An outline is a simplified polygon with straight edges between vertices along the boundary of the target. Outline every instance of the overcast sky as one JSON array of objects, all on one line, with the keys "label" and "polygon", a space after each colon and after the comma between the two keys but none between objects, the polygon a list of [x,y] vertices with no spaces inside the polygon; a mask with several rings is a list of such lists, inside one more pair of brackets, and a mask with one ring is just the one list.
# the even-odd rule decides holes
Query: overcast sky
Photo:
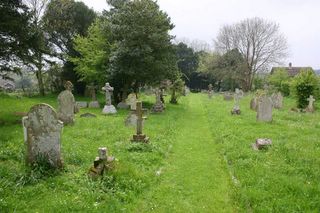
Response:
[{"label": "overcast sky", "polygon": [[[180,38],[187,38],[191,40],[196,39],[205,41],[211,45],[213,40],[216,36],[221,26],[225,24],[231,24],[247,18],[256,17],[262,17],[277,22],[280,26],[280,31],[287,37],[290,53],[290,57],[286,60],[286,64],[292,62],[293,66],[311,66],[316,69],[320,69],[320,0],[158,0],[161,9],[167,12],[176,28],[170,33]],[[105,0],[81,0],[97,11],[101,11],[108,8]]]}]

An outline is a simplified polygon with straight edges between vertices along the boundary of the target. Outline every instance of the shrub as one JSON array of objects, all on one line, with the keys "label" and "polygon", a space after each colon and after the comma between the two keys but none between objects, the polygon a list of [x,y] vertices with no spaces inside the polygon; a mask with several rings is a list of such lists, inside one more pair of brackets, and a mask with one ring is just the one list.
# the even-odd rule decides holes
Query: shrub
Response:
[{"label": "shrub", "polygon": [[290,94],[290,78],[286,69],[280,68],[278,69],[276,69],[275,72],[268,77],[268,83],[278,91],[279,91],[285,96],[289,96]]},{"label": "shrub", "polygon": [[297,100],[297,107],[301,109],[304,109],[308,104],[307,98],[311,95],[317,96],[319,89],[319,81],[312,69],[306,69],[301,71],[298,75],[294,77],[292,84],[292,91],[295,96]]}]

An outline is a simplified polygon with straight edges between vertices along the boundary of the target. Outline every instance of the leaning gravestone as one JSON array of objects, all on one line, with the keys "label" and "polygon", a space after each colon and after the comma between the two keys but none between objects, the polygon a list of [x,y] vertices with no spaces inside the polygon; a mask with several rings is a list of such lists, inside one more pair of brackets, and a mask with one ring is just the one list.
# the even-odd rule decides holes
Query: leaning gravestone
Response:
[{"label": "leaning gravestone", "polygon": [[72,124],[74,123],[75,105],[75,100],[73,95],[71,91],[72,91],[73,86],[71,82],[69,81],[68,80],[65,84],[65,86],[66,90],[63,91],[59,94],[58,99],[58,118],[65,124]]},{"label": "leaning gravestone", "polygon": [[266,95],[261,95],[258,100],[257,115],[257,121],[270,122],[272,121],[272,112],[273,104],[271,98],[270,98]]},{"label": "leaning gravestone", "polygon": [[27,148],[26,160],[28,165],[33,165],[39,161],[43,161],[44,160],[49,163],[52,167],[58,168],[62,167],[62,162],[60,149],[61,145],[61,134],[63,126],[63,122],[59,121],[57,114],[52,107],[46,104],[39,104],[32,107],[28,113],[28,115],[22,119],[24,134],[24,140],[26,144]]},{"label": "leaning gravestone", "polygon": [[281,109],[283,106],[283,97],[281,93],[282,92],[277,92],[279,93],[273,94],[271,98],[272,98],[273,106],[275,109]]},{"label": "leaning gravestone", "polygon": [[106,94],[106,105],[105,105],[103,110],[102,113],[105,114],[113,114],[117,113],[116,108],[112,105],[111,100],[111,96],[114,89],[115,88],[111,87],[109,83],[107,83],[106,82],[105,87],[102,88],[103,92],[104,90]]}]

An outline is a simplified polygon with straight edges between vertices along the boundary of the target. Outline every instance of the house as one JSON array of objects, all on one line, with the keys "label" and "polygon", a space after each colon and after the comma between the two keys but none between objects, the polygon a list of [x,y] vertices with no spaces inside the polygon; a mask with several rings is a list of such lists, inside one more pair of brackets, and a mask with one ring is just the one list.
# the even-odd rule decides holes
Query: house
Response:
[{"label": "house", "polygon": [[313,70],[313,68],[311,67],[293,67],[291,62],[290,64],[289,62],[289,66],[287,67],[274,67],[271,69],[271,73],[272,75],[274,71],[275,72],[278,69],[284,69],[289,73],[287,74],[291,77],[293,77],[300,73],[301,70],[309,69]]}]

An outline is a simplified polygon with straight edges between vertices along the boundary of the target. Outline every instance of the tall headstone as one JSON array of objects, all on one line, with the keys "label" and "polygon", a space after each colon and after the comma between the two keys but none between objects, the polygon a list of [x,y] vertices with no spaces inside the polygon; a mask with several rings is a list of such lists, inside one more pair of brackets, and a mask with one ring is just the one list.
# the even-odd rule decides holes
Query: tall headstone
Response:
[{"label": "tall headstone", "polygon": [[68,80],[65,84],[65,90],[60,93],[58,97],[58,118],[65,124],[72,124],[74,123],[75,105],[75,99],[72,93],[73,86],[71,82],[69,81]]},{"label": "tall headstone", "polygon": [[241,114],[240,105],[240,100],[243,96],[244,95],[243,91],[237,88],[236,88],[234,96],[234,100],[235,104],[231,112],[231,114],[239,115]]},{"label": "tall headstone", "polygon": [[156,89],[155,92],[156,99],[156,103],[153,106],[151,110],[152,112],[156,113],[160,113],[164,111],[164,105],[162,101],[161,100],[161,91],[160,89]]},{"label": "tall headstone", "polygon": [[313,96],[311,94],[308,99],[307,99],[309,103],[308,104],[307,108],[306,109],[307,112],[314,112],[315,111],[314,104],[315,100]]},{"label": "tall headstone", "polygon": [[63,126],[63,122],[59,120],[57,114],[54,109],[50,106],[46,104],[39,104],[32,107],[26,116],[22,119],[24,134],[24,140],[26,144],[27,148],[26,157],[27,164],[32,165],[40,161],[45,161],[53,167],[58,168],[62,167],[63,163],[61,157],[61,134]]},{"label": "tall headstone", "polygon": [[274,93],[271,98],[272,98],[273,106],[275,109],[281,109],[283,106],[283,97],[281,93],[282,92],[277,92],[279,93]]},{"label": "tall headstone", "polygon": [[97,102],[96,92],[97,86],[96,86],[92,84],[88,86],[88,89],[90,93],[92,99],[88,106],[90,107],[88,108],[100,108],[100,105],[98,101]]},{"label": "tall headstone", "polygon": [[266,95],[261,95],[258,100],[257,115],[257,121],[270,122],[272,121],[272,112],[273,104],[271,98],[270,98]]},{"label": "tall headstone", "polygon": [[149,141],[149,137],[148,137],[142,132],[143,128],[143,114],[142,103],[143,102],[139,101],[136,103],[137,121],[136,134],[134,135],[131,141],[134,142],[139,142],[148,143]]},{"label": "tall headstone", "polygon": [[106,83],[104,87],[102,89],[104,92],[105,90],[106,104],[103,109],[102,113],[105,114],[113,114],[117,113],[116,108],[112,105],[111,96],[114,89],[115,88],[111,87],[109,83]]},{"label": "tall headstone", "polygon": [[126,104],[129,105],[131,110],[136,110],[136,105],[137,99],[136,94],[132,92],[132,93],[129,94],[126,100]]}]

